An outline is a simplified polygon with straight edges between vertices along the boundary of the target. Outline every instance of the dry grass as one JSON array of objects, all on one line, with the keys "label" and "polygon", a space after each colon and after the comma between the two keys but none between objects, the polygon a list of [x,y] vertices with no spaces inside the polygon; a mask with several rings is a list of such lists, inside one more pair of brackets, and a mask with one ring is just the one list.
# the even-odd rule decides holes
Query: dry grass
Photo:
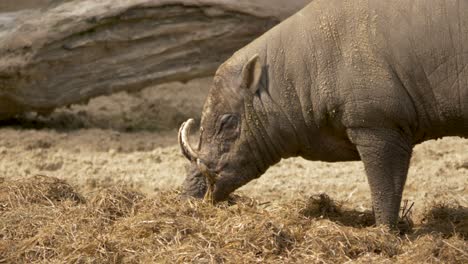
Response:
[{"label": "dry grass", "polygon": [[66,183],[57,179],[39,176],[19,181],[0,180],[0,263],[217,263],[246,263],[255,262],[278,263],[292,262],[315,263],[343,263],[351,260],[367,263],[468,263],[468,209],[454,205],[437,205],[427,210],[422,223],[417,223],[413,231],[402,237],[383,228],[372,227],[371,212],[359,212],[348,209],[324,195],[316,196],[287,205],[267,208],[253,200],[243,197],[236,197],[231,202],[213,206],[197,201],[178,199],[176,192],[159,193],[152,197],[146,197],[140,193],[119,187],[105,189],[83,196]]}]

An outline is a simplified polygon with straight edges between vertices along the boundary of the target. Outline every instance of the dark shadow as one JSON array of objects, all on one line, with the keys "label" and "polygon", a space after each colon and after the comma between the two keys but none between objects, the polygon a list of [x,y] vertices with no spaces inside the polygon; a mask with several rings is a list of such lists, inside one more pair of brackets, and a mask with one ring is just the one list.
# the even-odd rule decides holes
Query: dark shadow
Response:
[{"label": "dark shadow", "polygon": [[344,226],[357,227],[369,227],[375,225],[375,219],[372,211],[368,210],[364,211],[359,211],[351,209],[347,209],[343,208],[340,204],[331,199],[328,195],[324,194],[318,194],[310,197],[306,202],[305,207],[299,212],[304,216],[310,218],[325,218],[340,224]]},{"label": "dark shadow", "polygon": [[11,127],[17,129],[30,129],[37,130],[50,129],[62,132],[66,132],[84,129],[95,129],[112,130],[125,133],[140,132],[159,132],[177,129],[183,122],[192,117],[190,113],[184,113],[172,106],[163,102],[157,102],[153,104],[137,106],[140,108],[126,111],[106,111],[105,109],[100,111],[96,110],[92,111],[82,110],[78,111],[65,108],[60,109],[53,112],[48,115],[41,115],[34,113],[26,113],[4,120],[0,120],[0,128],[5,127]]},{"label": "dark shadow", "polygon": [[87,126],[84,121],[80,114],[66,113],[61,112],[59,113],[53,113],[48,116],[41,116],[34,113],[29,113],[20,115],[4,120],[0,120],[0,127],[11,127],[17,129],[32,129],[36,130],[49,129],[53,129],[59,131],[68,131],[86,128]]},{"label": "dark shadow", "polygon": [[361,211],[349,209],[342,209],[339,214],[335,215],[331,215],[327,218],[334,222],[338,223],[345,226],[356,227],[369,227],[375,225],[375,218],[373,212],[369,210]]},{"label": "dark shadow", "polygon": [[[419,223],[414,224],[411,218],[411,213],[412,205],[405,201],[402,209],[398,227],[400,234],[407,234],[415,238],[425,234],[435,233],[439,234],[444,238],[448,238],[457,235],[461,237],[465,240],[468,240],[468,208],[455,204],[440,204],[432,206],[424,215],[423,220]],[[324,218],[342,225],[347,226],[360,228],[374,226],[375,224],[375,219],[372,211],[368,210],[364,211],[359,211],[345,208],[340,204],[333,200],[326,194],[311,196],[306,202],[304,208],[299,211],[304,216],[310,218]]]},{"label": "dark shadow", "polygon": [[414,234],[419,235],[433,233],[439,233],[442,237],[447,238],[451,237],[457,234],[465,240],[468,240],[468,208],[459,205],[449,204],[439,204],[435,205],[425,213],[421,225],[415,230]]}]

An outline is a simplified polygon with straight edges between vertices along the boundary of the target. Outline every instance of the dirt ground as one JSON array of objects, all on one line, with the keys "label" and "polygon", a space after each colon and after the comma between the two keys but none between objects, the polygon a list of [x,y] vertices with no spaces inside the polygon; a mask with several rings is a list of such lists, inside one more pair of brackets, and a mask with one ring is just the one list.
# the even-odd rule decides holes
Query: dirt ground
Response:
[{"label": "dirt ground", "polygon": [[[147,194],[178,188],[184,179],[187,162],[181,155],[175,139],[179,124],[190,117],[198,117],[206,94],[210,85],[210,79],[200,79],[185,84],[173,83],[150,88],[132,94],[122,93],[91,100],[88,105],[78,105],[58,110],[48,117],[42,117],[31,114],[1,123],[0,132],[0,175],[12,179],[38,175],[58,177],[85,191],[91,191],[97,188],[118,185],[136,188]],[[370,209],[370,195],[362,164],[358,162],[336,163],[312,162],[297,158],[283,161],[269,169],[265,175],[240,189],[239,193],[258,199],[263,202],[281,203],[323,192],[357,209]],[[408,201],[415,202],[414,211],[419,212],[434,202],[454,202],[468,208],[468,140],[457,138],[445,138],[440,140],[423,143],[415,148],[404,196]]]}]

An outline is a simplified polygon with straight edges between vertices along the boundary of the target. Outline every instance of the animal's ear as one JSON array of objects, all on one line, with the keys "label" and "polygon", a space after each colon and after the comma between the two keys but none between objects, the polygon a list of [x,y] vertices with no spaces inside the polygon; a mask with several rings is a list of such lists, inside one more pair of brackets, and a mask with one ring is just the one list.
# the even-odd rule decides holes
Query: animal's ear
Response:
[{"label": "animal's ear", "polygon": [[242,88],[248,89],[253,93],[254,93],[258,90],[260,81],[262,76],[262,66],[259,60],[259,55],[257,54],[250,59],[249,60],[243,67],[241,75],[242,79]]}]

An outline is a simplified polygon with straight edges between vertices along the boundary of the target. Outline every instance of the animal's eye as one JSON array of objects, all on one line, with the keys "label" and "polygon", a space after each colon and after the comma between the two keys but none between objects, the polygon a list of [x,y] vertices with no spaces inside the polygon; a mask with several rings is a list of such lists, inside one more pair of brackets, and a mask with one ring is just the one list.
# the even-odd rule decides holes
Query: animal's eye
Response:
[{"label": "animal's eye", "polygon": [[222,116],[220,124],[221,124],[221,130],[226,129],[228,129],[233,128],[237,126],[237,116],[229,114]]},{"label": "animal's eye", "polygon": [[232,137],[237,135],[238,129],[239,119],[237,115],[233,114],[226,114],[221,117],[220,122],[220,123],[217,134],[222,136],[225,137]]}]

